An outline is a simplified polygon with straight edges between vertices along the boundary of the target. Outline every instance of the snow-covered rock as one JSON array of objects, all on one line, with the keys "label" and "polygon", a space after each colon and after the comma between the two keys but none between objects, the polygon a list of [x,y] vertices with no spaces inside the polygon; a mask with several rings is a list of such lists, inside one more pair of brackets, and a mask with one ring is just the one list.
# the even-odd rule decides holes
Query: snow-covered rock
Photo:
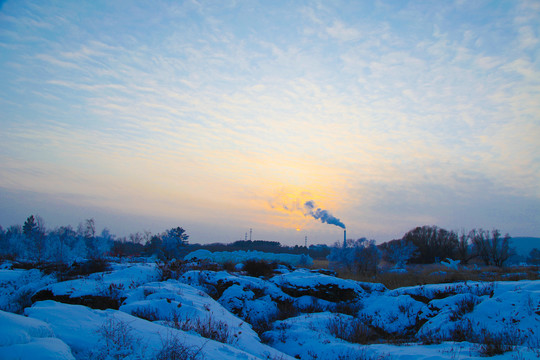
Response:
[{"label": "snow-covered rock", "polygon": [[275,276],[269,280],[275,284],[287,294],[294,297],[298,297],[306,295],[333,302],[348,301],[358,299],[374,291],[380,292],[387,289],[381,284],[362,283],[351,280],[342,279],[335,277],[314,272],[304,269],[295,270],[297,271]]},{"label": "snow-covered rock", "polygon": [[213,296],[222,305],[229,311],[252,324],[262,321],[268,321],[276,316],[278,312],[278,303],[287,302],[293,302],[293,299],[272,282],[258,278],[230,274],[224,271],[217,272],[207,271],[189,271],[182,275],[179,280],[205,291]]},{"label": "snow-covered rock", "polygon": [[117,308],[127,292],[141,285],[158,279],[159,275],[155,264],[133,264],[125,265],[119,264],[111,271],[90,274],[87,277],[55,283],[49,285],[40,289],[32,298],[33,302],[45,300],[53,300],[67,303],[83,305],[98,309]]}]

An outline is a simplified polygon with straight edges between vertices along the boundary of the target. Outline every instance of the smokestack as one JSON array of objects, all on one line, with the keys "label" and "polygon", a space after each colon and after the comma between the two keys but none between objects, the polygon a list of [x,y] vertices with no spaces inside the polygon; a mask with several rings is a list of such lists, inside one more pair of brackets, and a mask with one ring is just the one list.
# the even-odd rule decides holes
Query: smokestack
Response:
[{"label": "smokestack", "polygon": [[343,247],[344,249],[347,245],[346,242],[346,228],[344,231],[344,238]]}]

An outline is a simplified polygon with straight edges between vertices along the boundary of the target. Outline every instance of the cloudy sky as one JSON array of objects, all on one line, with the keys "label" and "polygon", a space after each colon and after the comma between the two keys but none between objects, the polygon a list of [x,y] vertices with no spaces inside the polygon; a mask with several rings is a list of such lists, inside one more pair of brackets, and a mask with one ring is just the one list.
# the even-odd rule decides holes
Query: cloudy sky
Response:
[{"label": "cloudy sky", "polygon": [[540,236],[540,1],[69,1],[0,1],[0,225],[22,224],[29,214],[39,214],[50,228],[95,218],[98,229],[106,227],[119,236],[146,229],[156,233],[174,226],[184,226],[193,242],[226,242],[241,239],[253,227],[253,238],[303,245],[305,235],[311,243],[331,243],[342,238],[342,228],[323,223],[307,214],[306,201],[332,214],[346,226],[349,237],[369,237],[381,242],[400,237],[408,230],[420,225],[435,225],[449,229],[496,228],[513,236]]}]

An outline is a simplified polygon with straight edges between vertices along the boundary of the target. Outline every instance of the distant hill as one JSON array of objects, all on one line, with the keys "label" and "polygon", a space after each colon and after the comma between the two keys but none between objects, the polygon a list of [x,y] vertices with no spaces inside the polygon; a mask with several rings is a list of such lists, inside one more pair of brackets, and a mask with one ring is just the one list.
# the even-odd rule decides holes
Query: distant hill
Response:
[{"label": "distant hill", "polygon": [[530,252],[534,247],[540,250],[540,237],[513,237],[511,240],[511,247],[515,247],[518,255],[523,256],[528,256]]}]

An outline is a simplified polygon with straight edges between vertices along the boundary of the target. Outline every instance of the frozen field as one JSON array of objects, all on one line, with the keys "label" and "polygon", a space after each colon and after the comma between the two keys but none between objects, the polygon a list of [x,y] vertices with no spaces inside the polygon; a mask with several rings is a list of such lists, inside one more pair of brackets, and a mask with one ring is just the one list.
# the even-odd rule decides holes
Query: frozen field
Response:
[{"label": "frozen field", "polygon": [[264,278],[249,277],[244,272],[198,270],[196,263],[180,272],[168,272],[154,263],[113,264],[111,270],[61,281],[56,276],[44,274],[38,270],[18,270],[5,263],[0,271],[0,345],[0,359],[337,359],[473,359],[493,355],[493,359],[537,359],[540,353],[540,280],[529,280],[506,282],[466,282],[408,287],[391,290],[382,285],[341,279],[315,271],[281,267],[271,276]]}]

